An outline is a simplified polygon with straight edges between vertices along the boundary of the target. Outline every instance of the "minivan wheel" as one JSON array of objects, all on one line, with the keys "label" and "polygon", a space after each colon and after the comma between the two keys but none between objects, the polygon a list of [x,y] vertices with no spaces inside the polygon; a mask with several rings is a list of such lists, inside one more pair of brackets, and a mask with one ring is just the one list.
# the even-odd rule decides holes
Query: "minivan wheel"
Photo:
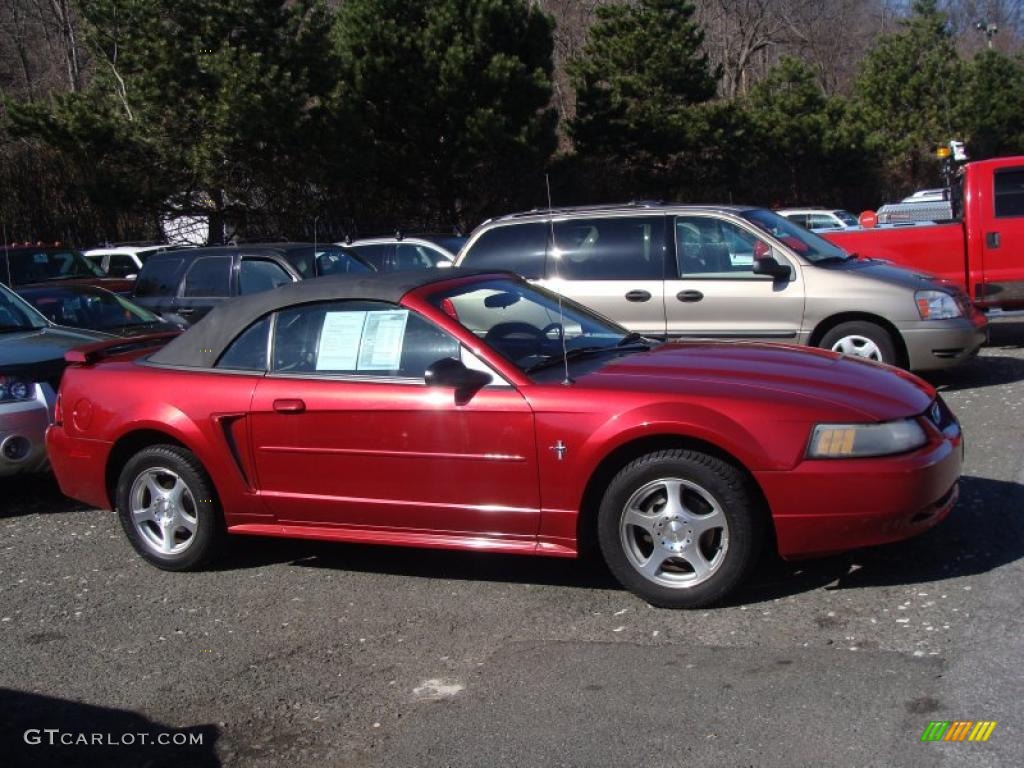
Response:
[{"label": "minivan wheel", "polygon": [[889,332],[877,324],[865,321],[852,321],[839,324],[824,335],[819,343],[820,347],[852,356],[865,358],[893,365],[897,363],[893,340]]},{"label": "minivan wheel", "polygon": [[209,562],[220,548],[223,537],[223,521],[215,503],[212,483],[199,461],[189,450],[173,445],[154,445],[141,450],[126,463],[120,474],[116,491],[117,510],[123,528],[134,548],[143,558],[162,569],[175,571],[196,570]]},{"label": "minivan wheel", "polygon": [[598,512],[598,539],[607,566],[623,586],[654,606],[670,608],[698,608],[720,600],[740,584],[756,561],[764,538],[764,523],[748,478],[738,469],[720,459],[701,452],[686,450],[667,450],[644,455],[624,467],[610,482]]}]

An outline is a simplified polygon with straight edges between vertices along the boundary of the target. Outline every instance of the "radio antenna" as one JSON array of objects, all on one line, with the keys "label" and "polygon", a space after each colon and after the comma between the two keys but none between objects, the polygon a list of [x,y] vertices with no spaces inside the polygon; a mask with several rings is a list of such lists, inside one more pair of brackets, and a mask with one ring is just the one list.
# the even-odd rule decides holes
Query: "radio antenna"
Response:
[{"label": "radio antenna", "polygon": [[9,253],[8,239],[6,225],[6,218],[3,222],[4,259],[7,276],[7,284],[13,289],[13,284]]},{"label": "radio antenna", "polygon": [[[565,387],[574,383],[569,374],[566,336],[561,291],[557,292],[559,317],[559,333],[561,341],[564,376],[562,383]],[[550,239],[551,247],[557,250],[555,239],[555,233],[549,175],[545,172],[545,179],[548,207],[550,231]],[[555,254],[556,262],[560,254]],[[557,269],[559,278],[561,270]]]}]

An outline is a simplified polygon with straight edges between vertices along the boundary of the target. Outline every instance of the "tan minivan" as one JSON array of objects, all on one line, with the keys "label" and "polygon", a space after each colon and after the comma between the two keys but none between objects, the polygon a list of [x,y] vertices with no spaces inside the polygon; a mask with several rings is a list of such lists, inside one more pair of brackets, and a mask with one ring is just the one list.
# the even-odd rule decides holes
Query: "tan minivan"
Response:
[{"label": "tan minivan", "polygon": [[594,309],[634,331],[648,336],[755,339],[814,345],[918,370],[946,368],[975,355],[986,337],[986,320],[956,286],[881,261],[858,258],[771,211],[759,208],[638,203],[628,205],[530,211],[489,220],[475,230],[458,256],[457,267],[511,270]]}]

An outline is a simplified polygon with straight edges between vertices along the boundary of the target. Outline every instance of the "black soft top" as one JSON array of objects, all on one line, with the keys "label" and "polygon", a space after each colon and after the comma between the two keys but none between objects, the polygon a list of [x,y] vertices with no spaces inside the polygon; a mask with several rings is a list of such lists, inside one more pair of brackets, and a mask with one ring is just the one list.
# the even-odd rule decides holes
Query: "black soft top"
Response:
[{"label": "black soft top", "polygon": [[212,367],[228,345],[251,324],[268,313],[302,304],[336,300],[371,300],[397,304],[406,293],[426,285],[466,277],[481,275],[519,279],[512,274],[490,270],[432,269],[356,275],[335,275],[300,281],[262,292],[243,296],[221,303],[187,331],[150,356],[148,360],[156,364],[192,367]]}]

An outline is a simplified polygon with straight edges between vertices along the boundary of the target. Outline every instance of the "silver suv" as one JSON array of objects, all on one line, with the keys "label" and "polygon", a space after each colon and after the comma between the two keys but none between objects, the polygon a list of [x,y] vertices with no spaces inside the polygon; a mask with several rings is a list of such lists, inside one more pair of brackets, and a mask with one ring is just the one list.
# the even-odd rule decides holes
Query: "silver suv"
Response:
[{"label": "silver suv", "polygon": [[456,267],[510,270],[583,303],[636,332],[656,337],[704,337],[773,340],[821,347],[918,370],[944,368],[974,356],[986,337],[986,319],[955,286],[878,261],[858,258],[771,211],[759,208],[646,204],[539,210],[487,220],[473,232],[457,260]]}]

